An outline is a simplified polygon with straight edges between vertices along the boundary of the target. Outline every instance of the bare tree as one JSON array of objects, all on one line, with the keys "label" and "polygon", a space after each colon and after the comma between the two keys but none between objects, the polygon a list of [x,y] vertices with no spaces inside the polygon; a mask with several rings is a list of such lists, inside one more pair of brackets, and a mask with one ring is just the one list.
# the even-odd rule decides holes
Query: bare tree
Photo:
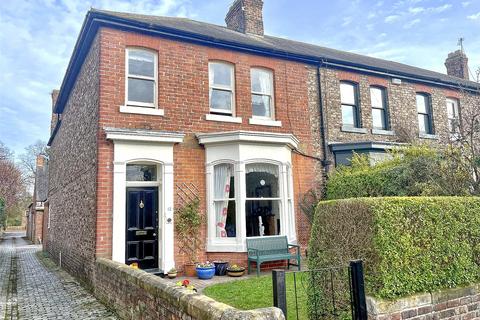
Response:
[{"label": "bare tree", "polygon": [[[18,212],[18,210],[11,210],[14,208],[18,208],[19,204],[25,197],[25,191],[24,182],[21,171],[13,160],[13,154],[4,144],[0,142],[0,199],[2,199],[3,206],[2,211],[3,214],[11,212]],[[3,222],[5,217],[3,215],[0,219]]]}]

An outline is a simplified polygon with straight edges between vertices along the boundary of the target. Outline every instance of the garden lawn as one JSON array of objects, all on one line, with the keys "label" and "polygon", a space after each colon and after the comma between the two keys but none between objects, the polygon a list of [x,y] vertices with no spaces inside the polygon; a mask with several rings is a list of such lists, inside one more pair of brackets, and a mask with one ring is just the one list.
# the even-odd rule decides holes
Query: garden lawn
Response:
[{"label": "garden lawn", "polygon": [[[204,289],[203,293],[207,296],[236,308],[243,310],[247,310],[259,308],[273,307],[272,276],[262,276],[260,277],[254,277],[242,280],[213,285]],[[287,288],[287,307],[288,319],[297,319],[296,315],[295,300],[295,292],[293,274],[288,272],[286,276]],[[299,309],[299,314],[298,319],[308,319],[307,308],[307,295],[299,283],[297,283],[297,297]]]}]

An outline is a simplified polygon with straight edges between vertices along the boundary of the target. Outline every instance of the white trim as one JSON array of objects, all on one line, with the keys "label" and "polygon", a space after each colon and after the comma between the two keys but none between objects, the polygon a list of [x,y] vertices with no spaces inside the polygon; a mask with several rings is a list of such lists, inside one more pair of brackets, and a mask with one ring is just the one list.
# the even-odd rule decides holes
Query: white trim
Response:
[{"label": "white trim", "polygon": [[[125,51],[125,104],[128,106],[137,106],[144,107],[157,108],[158,94],[158,54],[156,51],[139,47],[128,47]],[[154,58],[154,77],[149,77],[137,75],[129,75],[129,54],[130,50],[144,51],[153,54]],[[135,101],[128,101],[128,78],[147,80],[154,81],[153,103],[147,103]]]},{"label": "white trim", "polygon": [[280,127],[282,126],[282,122],[264,118],[260,118],[254,117],[249,119],[249,124],[255,125],[270,126],[276,127]]},{"label": "white trim", "polygon": [[206,114],[206,120],[209,121],[225,122],[234,123],[242,123],[242,118],[240,117],[235,117],[227,115],[220,115],[210,114]]},{"label": "white trim", "polygon": [[196,135],[198,139],[200,144],[208,145],[209,144],[228,143],[251,142],[272,144],[276,144],[287,145],[290,149],[295,149],[298,147],[299,141],[293,134],[274,133],[266,132],[241,131],[233,131],[229,132],[201,133]]},{"label": "white trim", "polygon": [[171,132],[165,132],[148,130],[132,129],[113,128],[105,127],[104,130],[106,134],[106,139],[116,141],[129,141],[169,143],[182,143],[184,138],[185,134],[181,133]]},{"label": "white trim", "polygon": [[150,107],[134,106],[120,106],[120,112],[123,113],[138,114],[147,115],[164,116],[164,109],[158,109]]}]

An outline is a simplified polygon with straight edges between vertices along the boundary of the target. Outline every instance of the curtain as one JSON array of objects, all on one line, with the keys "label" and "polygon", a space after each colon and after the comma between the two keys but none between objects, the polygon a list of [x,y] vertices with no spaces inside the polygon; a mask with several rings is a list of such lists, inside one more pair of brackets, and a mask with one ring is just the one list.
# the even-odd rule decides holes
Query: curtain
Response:
[{"label": "curtain", "polygon": [[232,174],[232,169],[230,164],[221,164],[214,167],[214,200],[223,199],[223,201],[215,201],[216,229],[216,236],[223,238],[227,237],[226,228],[225,230],[227,218],[230,188],[230,181]]},{"label": "curtain", "polygon": [[264,96],[262,97],[264,109],[265,109],[263,113],[265,117],[269,117],[271,116],[270,109],[270,97],[272,93],[271,83],[272,85],[271,77],[271,73],[263,70],[258,72],[259,80],[259,82],[261,90],[260,90],[264,95],[268,95],[269,96]]},{"label": "curtain", "polygon": [[254,163],[252,164],[247,164],[246,167],[246,174],[254,172],[265,172],[274,175],[277,179],[279,176],[279,172],[278,167],[277,165],[262,163]]}]

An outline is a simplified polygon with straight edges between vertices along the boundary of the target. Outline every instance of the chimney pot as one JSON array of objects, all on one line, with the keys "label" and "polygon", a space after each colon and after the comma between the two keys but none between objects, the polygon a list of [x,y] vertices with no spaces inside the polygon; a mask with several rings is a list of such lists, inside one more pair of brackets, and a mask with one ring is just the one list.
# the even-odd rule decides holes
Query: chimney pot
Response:
[{"label": "chimney pot", "polygon": [[231,6],[226,16],[225,21],[229,29],[239,32],[243,33],[256,35],[260,36],[264,36],[263,13],[263,0],[235,0]]},{"label": "chimney pot", "polygon": [[469,80],[468,58],[465,53],[461,50],[457,50],[448,54],[445,64],[447,71],[448,75],[452,76],[466,80]]}]

